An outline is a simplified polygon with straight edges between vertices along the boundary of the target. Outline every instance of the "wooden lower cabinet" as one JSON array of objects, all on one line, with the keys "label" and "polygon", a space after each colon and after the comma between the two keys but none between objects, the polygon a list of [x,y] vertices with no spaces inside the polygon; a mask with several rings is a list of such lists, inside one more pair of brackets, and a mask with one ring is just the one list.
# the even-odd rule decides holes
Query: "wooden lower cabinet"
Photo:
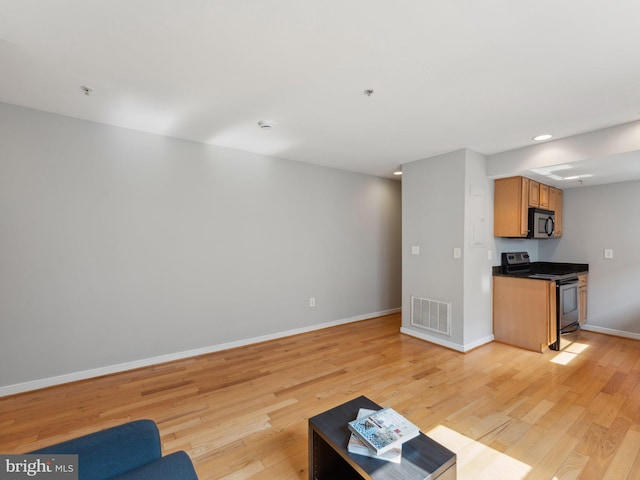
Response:
[{"label": "wooden lower cabinet", "polygon": [[579,321],[581,324],[586,322],[587,316],[587,293],[588,273],[582,273],[578,275],[578,284],[579,306]]},{"label": "wooden lower cabinet", "polygon": [[541,352],[556,340],[557,333],[556,318],[556,293],[555,282],[543,280],[502,276],[493,276],[493,327],[495,340],[508,344],[534,351]]}]

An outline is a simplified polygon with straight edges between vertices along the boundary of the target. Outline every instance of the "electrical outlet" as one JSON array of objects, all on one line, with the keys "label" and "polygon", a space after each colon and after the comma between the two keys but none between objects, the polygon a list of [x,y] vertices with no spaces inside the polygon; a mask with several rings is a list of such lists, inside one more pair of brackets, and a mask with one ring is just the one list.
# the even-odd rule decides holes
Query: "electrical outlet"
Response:
[{"label": "electrical outlet", "polygon": [[315,307],[316,305],[316,298],[314,297],[310,297],[309,302],[309,307]]},{"label": "electrical outlet", "polygon": [[613,259],[613,250],[611,249],[605,249],[604,252],[604,258],[607,259]]}]

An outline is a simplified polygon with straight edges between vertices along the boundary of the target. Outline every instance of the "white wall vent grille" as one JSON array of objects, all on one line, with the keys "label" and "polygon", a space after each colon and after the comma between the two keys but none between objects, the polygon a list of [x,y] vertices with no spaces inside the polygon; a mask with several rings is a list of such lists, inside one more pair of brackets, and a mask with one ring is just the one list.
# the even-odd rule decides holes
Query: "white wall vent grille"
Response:
[{"label": "white wall vent grille", "polygon": [[411,297],[411,325],[442,334],[451,336],[450,325],[450,321],[451,303],[447,303],[434,300],[416,297]]}]

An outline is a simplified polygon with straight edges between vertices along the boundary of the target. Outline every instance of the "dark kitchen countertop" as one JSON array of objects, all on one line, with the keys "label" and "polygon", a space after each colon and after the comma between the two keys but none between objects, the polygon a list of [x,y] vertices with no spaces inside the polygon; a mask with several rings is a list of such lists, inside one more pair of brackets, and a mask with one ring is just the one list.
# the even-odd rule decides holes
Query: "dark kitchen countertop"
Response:
[{"label": "dark kitchen countertop", "polygon": [[531,262],[529,272],[523,272],[505,273],[502,266],[493,266],[493,276],[503,276],[523,278],[529,278],[530,275],[539,273],[546,274],[586,273],[588,273],[589,268],[588,264],[569,263],[549,262]]}]

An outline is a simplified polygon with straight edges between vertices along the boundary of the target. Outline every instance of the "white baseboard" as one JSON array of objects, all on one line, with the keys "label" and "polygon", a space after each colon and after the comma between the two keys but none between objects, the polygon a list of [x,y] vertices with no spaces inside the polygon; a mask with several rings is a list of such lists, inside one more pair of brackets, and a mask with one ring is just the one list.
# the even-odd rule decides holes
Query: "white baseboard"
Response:
[{"label": "white baseboard", "polygon": [[[414,330],[402,327],[400,332],[408,335],[454,350],[464,353],[483,345],[491,342],[495,339],[493,335],[488,336],[484,338],[468,344],[462,345],[451,342],[438,338],[433,337]],[[581,329],[598,333],[625,338],[640,340],[640,334],[595,326],[587,324],[581,325]]]},{"label": "white baseboard", "polygon": [[130,370],[153,365],[220,351],[286,337],[349,323],[356,322],[401,312],[401,308],[387,310],[310,326],[242,340],[220,344],[169,354],[113,365],[87,370],[5,386],[0,386],[0,397],[11,395],[62,384]]},{"label": "white baseboard", "polygon": [[399,330],[404,334],[405,334],[454,350],[464,353],[483,345],[492,342],[495,336],[491,335],[468,344],[462,345],[431,336],[427,334],[403,327]]},{"label": "white baseboard", "polygon": [[640,340],[640,334],[636,333],[623,331],[601,327],[596,326],[588,324],[582,324],[581,327],[582,330],[605,334],[615,336],[632,339]]},{"label": "white baseboard", "polygon": [[464,352],[467,352],[486,344],[493,342],[495,338],[493,334],[488,336],[470,343],[464,345]]}]

